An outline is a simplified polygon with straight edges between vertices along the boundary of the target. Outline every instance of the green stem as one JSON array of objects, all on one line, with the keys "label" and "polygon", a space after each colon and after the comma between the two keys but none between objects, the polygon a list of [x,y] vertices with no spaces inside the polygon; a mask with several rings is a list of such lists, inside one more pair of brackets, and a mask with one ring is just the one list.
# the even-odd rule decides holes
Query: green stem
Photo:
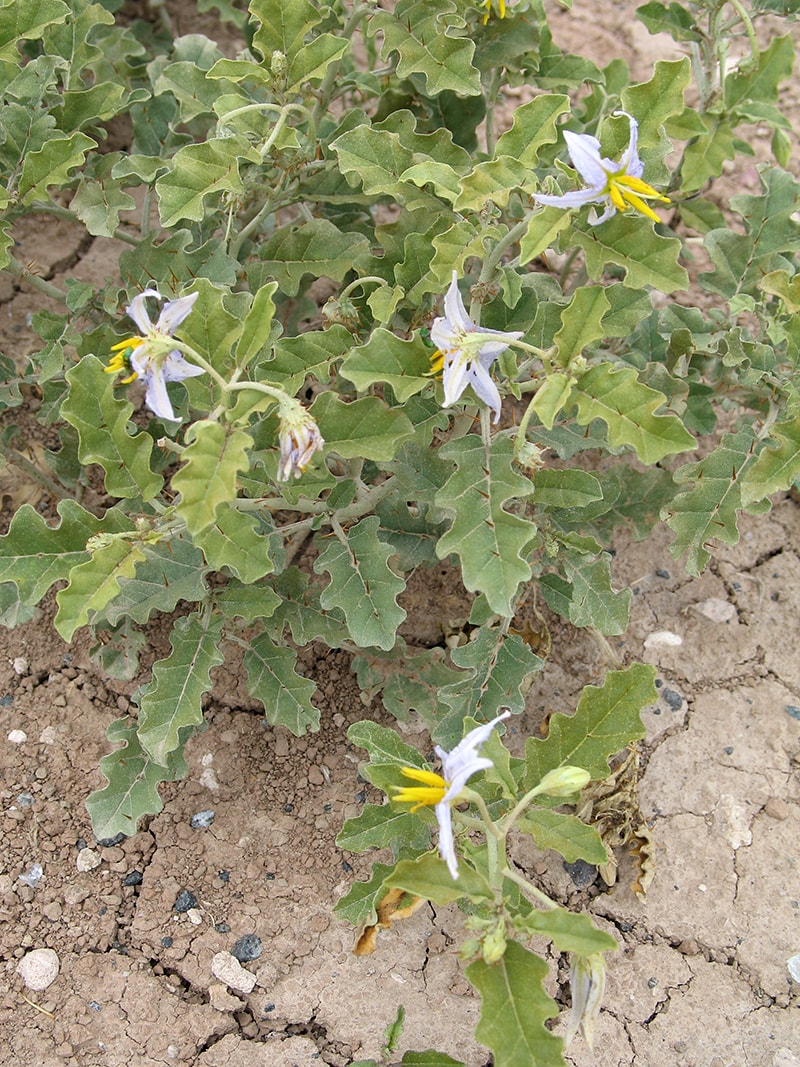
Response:
[{"label": "green stem", "polygon": [[757,61],[759,56],[759,48],[752,20],[740,0],[730,0],[730,3],[737,13],[743,24],[750,44],[751,54],[751,59],[754,65]]},{"label": "green stem", "polygon": [[507,866],[500,872],[503,876],[516,883],[523,891],[527,895],[536,903],[542,905],[549,910],[555,910],[559,908],[559,905],[540,889],[533,885],[526,879],[508,866]]},{"label": "green stem", "polygon": [[[333,91],[341,69],[341,59],[329,65],[320,87],[312,116],[315,126],[317,128],[322,117],[328,108]],[[342,40],[350,40],[359,23],[374,9],[373,4],[360,6],[355,3],[349,17],[342,28],[341,35]]]},{"label": "green stem", "polygon": [[45,295],[65,303],[67,295],[65,291],[32,273],[25,268],[15,257],[9,254],[8,270],[15,277],[27,281],[33,288]]},{"label": "green stem", "polygon": [[338,295],[338,299],[342,299],[349,295],[351,291],[366,283],[376,283],[382,286],[388,286],[389,283],[383,278],[376,276],[365,276],[356,279],[345,287]]},{"label": "green stem", "polygon": [[479,277],[479,283],[489,284],[493,274],[507,249],[519,241],[527,231],[531,219],[527,216],[510,229],[497,243],[486,256]]},{"label": "green stem", "polygon": [[67,499],[71,495],[60,486],[44,472],[40,470],[37,466],[13,448],[6,448],[4,455],[6,460],[24,471],[38,482],[58,499]]}]

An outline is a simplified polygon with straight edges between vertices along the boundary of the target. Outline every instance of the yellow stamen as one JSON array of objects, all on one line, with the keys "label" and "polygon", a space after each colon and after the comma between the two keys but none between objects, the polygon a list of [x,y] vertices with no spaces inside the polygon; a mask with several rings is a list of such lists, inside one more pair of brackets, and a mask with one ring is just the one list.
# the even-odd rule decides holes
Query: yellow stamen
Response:
[{"label": "yellow stamen", "polygon": [[447,785],[446,781],[438,773],[424,769],[408,767],[401,767],[401,774],[411,780],[420,782],[428,786],[441,788],[446,791]]},{"label": "yellow stamen", "polygon": [[142,338],[134,336],[117,343],[111,347],[110,351],[115,352],[123,350],[127,348],[134,348],[145,342]]},{"label": "yellow stamen", "polygon": [[430,355],[431,368],[428,374],[433,375],[442,373],[445,356],[439,349]]},{"label": "yellow stamen", "polygon": [[624,211],[626,207],[626,203],[620,190],[612,179],[609,183],[608,189],[609,195],[614,206],[619,211]]},{"label": "yellow stamen", "polygon": [[613,178],[617,183],[628,188],[644,197],[652,199],[656,199],[666,203],[671,203],[670,199],[666,196],[657,192],[652,186],[640,179],[629,175],[623,175]]},{"label": "yellow stamen", "polygon": [[437,773],[419,768],[403,767],[400,773],[410,779],[424,784],[417,786],[395,787],[394,801],[402,803],[409,803],[413,805],[410,811],[415,812],[421,807],[434,806],[442,800],[448,788],[447,782]]},{"label": "yellow stamen", "polygon": [[657,223],[662,221],[658,215],[637,195],[630,191],[625,191],[623,194],[627,202],[636,210]]},{"label": "yellow stamen", "polygon": [[[110,360],[108,366],[104,369],[104,373],[117,374],[124,371],[130,370],[130,364],[123,353],[116,353]],[[135,370],[129,376],[121,380],[120,384],[128,384],[136,379],[139,376]]]}]

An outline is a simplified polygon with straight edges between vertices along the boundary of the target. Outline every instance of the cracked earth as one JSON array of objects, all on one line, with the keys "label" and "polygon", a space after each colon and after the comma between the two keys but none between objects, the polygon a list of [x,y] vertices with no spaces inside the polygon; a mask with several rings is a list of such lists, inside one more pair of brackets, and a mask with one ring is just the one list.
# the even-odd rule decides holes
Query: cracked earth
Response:
[{"label": "cracked earth", "polygon": [[[391,725],[377,706],[364,707],[345,654],[312,647],[301,652],[299,668],[315,680],[323,730],[301,739],[265,726],[232,661],[218,669],[207,709],[208,729],[188,745],[189,776],[163,791],[164,810],[130,839],[95,843],[83,800],[103,782],[97,768],[109,722],[130,709],[135,686],[101,678],[80,640],[67,647],[53,634],[51,605],[33,624],[0,634],[0,1059],[1,1067],[313,1067],[381,1056],[387,1026],[406,1009],[399,1050],[435,1048],[476,1067],[490,1060],[472,1036],[479,1010],[454,953],[463,931],[457,909],[426,907],[382,934],[374,956],[353,956],[353,930],[331,914],[335,901],[383,855],[352,856],[333,843],[342,822],[379,797],[357,777],[362,754],[346,741],[347,725],[369,715]],[[644,901],[630,891],[637,871],[623,850],[618,883],[608,891],[593,869],[577,872],[520,841],[515,858],[552,895],[570,907],[587,909],[618,938],[593,1053],[577,1038],[567,1059],[576,1067],[800,1067],[800,986],[790,978],[786,960],[800,951],[800,505],[786,496],[766,516],[742,518],[740,544],[719,548],[704,576],[689,579],[671,555],[663,531],[638,544],[621,534],[615,545],[615,581],[634,588],[630,631],[610,644],[622,663],[643,660],[658,666],[659,702],[644,713],[648,734],[639,751],[639,803],[654,843],[655,871]],[[508,734],[520,746],[550,712],[573,710],[583,684],[599,682],[611,663],[591,637],[551,618],[553,653]],[[561,43],[605,60],[622,53],[640,78],[670,52],[630,19],[631,4],[580,2],[554,19]],[[120,248],[60,221],[34,219],[17,233],[20,260],[37,262],[44,278],[106,282]],[[21,357],[36,345],[28,319],[43,303],[34,291],[0,277],[0,348]],[[441,640],[428,598],[435,580],[442,627],[464,607],[447,571],[419,591],[423,643]],[[54,949],[61,967],[56,981],[41,993],[25,988],[16,970],[20,959],[36,947]],[[219,958],[250,934],[260,939],[261,955],[243,964],[244,975],[220,970]],[[39,490],[4,471],[4,518],[24,500],[41,503]],[[26,429],[30,459],[56,443],[23,410],[10,413]],[[566,960],[552,958],[549,991],[565,1007],[569,1004]],[[166,632],[153,627],[142,666],[168,651]],[[750,164],[734,178],[736,189],[757,187]],[[20,880],[38,863],[43,877],[33,886]],[[211,825],[192,827],[192,816],[212,810]],[[424,748],[426,734],[411,727],[409,739]],[[796,81],[786,95],[797,117]]]}]

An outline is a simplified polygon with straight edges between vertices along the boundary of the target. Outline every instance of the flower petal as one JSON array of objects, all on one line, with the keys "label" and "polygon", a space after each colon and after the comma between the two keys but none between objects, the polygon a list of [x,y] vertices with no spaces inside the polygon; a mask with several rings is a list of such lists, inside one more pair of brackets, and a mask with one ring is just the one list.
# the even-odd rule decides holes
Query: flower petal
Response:
[{"label": "flower petal", "polygon": [[479,362],[473,362],[470,366],[468,374],[469,382],[475,393],[494,413],[493,423],[499,422],[502,403],[499,392],[487,369]]},{"label": "flower petal", "polygon": [[135,324],[142,334],[146,334],[153,329],[153,324],[147,311],[146,306],[147,298],[151,297],[157,300],[161,299],[159,292],[154,288],[149,288],[135,296],[126,309],[126,314]]},{"label": "flower petal", "polygon": [[458,286],[458,275],[454,269],[452,276],[452,280],[444,299],[445,316],[451,326],[463,331],[470,331],[475,329],[475,325],[469,317],[460,294]]},{"label": "flower petal", "polygon": [[434,809],[439,828],[439,850],[441,858],[445,861],[452,878],[457,880],[458,874],[458,865],[453,836],[450,806],[448,802],[442,800]]},{"label": "flower petal", "polygon": [[638,122],[627,112],[620,111],[614,114],[619,115],[624,115],[629,119],[630,129],[629,143],[619,162],[616,173],[633,176],[631,177],[640,178],[644,170],[644,165],[638,154]]},{"label": "flower petal", "polygon": [[593,188],[571,191],[560,195],[544,194],[532,194],[535,202],[551,206],[568,208],[581,206],[596,201],[601,194]]},{"label": "flower petal", "polygon": [[189,314],[200,293],[196,292],[167,302],[164,306],[160,314],[155,328],[159,331],[171,336]]},{"label": "flower petal", "polygon": [[465,353],[459,351],[452,355],[445,355],[443,370],[444,399],[443,406],[447,407],[451,405],[461,397],[468,383],[468,359]]},{"label": "flower petal", "polygon": [[564,136],[572,163],[583,179],[586,184],[597,190],[603,190],[607,180],[607,170],[603,167],[600,155],[600,141],[591,134],[577,134],[570,131],[565,131]]},{"label": "flower petal", "polygon": [[204,374],[206,372],[202,368],[189,363],[176,349],[167,354],[163,361],[162,368],[162,374],[165,381],[179,381]]},{"label": "flower petal", "polygon": [[159,370],[153,368],[146,371],[142,376],[146,384],[145,403],[157,417],[167,421],[174,422],[178,421],[175,415],[167,392],[165,380]]}]

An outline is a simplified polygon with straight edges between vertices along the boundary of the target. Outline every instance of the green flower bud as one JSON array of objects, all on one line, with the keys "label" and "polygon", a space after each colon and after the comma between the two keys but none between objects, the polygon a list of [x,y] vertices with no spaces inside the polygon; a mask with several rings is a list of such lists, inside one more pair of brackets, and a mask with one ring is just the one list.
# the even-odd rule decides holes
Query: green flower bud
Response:
[{"label": "green flower bud", "polygon": [[497,962],[502,958],[506,951],[505,922],[501,919],[494,928],[485,935],[482,943],[481,950],[484,961],[487,965],[491,965]]},{"label": "green flower bud", "polygon": [[537,793],[543,794],[555,797],[564,797],[569,796],[583,789],[592,777],[587,771],[581,768],[572,766],[562,766],[547,773],[537,787]]}]

